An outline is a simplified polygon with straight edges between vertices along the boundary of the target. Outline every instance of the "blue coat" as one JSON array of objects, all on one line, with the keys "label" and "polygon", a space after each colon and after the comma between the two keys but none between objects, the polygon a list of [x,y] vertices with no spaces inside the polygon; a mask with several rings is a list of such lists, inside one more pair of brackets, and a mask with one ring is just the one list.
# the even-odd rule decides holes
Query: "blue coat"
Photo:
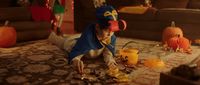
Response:
[{"label": "blue coat", "polygon": [[[68,57],[70,63],[71,61],[71,60],[79,55],[88,53],[90,50],[94,50],[101,49],[103,47],[99,40],[98,40],[96,35],[95,24],[91,24],[91,26],[90,24],[82,34],[81,36],[77,41],[75,45],[72,49]],[[108,45],[104,45],[112,52],[113,56],[115,53],[115,49],[116,37],[117,36],[113,35],[111,37],[111,43]]]}]

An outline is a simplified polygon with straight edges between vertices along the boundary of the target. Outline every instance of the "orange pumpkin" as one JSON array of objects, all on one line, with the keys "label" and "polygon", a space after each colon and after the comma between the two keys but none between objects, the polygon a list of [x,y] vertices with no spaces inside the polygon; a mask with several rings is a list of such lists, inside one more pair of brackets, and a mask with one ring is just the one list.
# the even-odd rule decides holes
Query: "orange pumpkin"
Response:
[{"label": "orange pumpkin", "polygon": [[173,20],[171,23],[171,26],[164,29],[162,36],[162,40],[165,45],[167,41],[167,40],[175,36],[180,35],[178,36],[183,37],[183,30],[182,32],[181,28],[175,26],[175,22]]},{"label": "orange pumpkin", "polygon": [[16,44],[16,31],[13,27],[7,26],[8,22],[9,21],[6,21],[4,26],[1,26],[0,29],[0,47],[10,47]]},{"label": "orange pumpkin", "polygon": [[187,38],[178,36],[171,38],[167,41],[167,43],[168,47],[173,48],[171,49],[176,50],[180,48],[180,49],[187,50],[190,48],[190,42]]}]

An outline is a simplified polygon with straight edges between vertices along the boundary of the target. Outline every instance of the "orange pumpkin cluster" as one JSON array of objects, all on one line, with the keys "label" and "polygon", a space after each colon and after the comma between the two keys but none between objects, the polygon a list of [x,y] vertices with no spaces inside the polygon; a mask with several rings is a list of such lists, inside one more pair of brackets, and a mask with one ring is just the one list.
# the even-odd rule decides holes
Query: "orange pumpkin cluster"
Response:
[{"label": "orange pumpkin cluster", "polygon": [[167,29],[164,29],[162,37],[163,43],[165,48],[169,49],[173,49],[175,51],[186,52],[191,53],[191,51],[190,47],[191,43],[188,39],[183,36],[183,30],[182,32],[181,28],[175,26],[175,22],[173,21],[172,20],[171,26],[166,28]]}]

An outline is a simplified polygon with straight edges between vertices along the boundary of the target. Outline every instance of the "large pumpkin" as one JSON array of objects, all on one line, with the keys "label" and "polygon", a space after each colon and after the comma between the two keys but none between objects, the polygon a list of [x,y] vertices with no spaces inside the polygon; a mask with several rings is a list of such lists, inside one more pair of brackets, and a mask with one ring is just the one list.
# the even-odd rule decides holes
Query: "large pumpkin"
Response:
[{"label": "large pumpkin", "polygon": [[163,44],[166,44],[167,40],[175,36],[180,35],[178,36],[183,37],[183,30],[182,32],[181,28],[175,26],[175,22],[173,20],[171,23],[171,26],[164,29],[162,36],[162,40]]},{"label": "large pumpkin", "polygon": [[190,49],[190,42],[187,38],[178,36],[171,38],[167,41],[168,48],[169,47],[176,51],[177,49],[181,49],[186,50]]},{"label": "large pumpkin", "polygon": [[9,26],[7,26],[8,22],[9,21],[6,21],[4,26],[1,26],[0,29],[0,47],[10,47],[16,44],[16,31],[13,27]]}]

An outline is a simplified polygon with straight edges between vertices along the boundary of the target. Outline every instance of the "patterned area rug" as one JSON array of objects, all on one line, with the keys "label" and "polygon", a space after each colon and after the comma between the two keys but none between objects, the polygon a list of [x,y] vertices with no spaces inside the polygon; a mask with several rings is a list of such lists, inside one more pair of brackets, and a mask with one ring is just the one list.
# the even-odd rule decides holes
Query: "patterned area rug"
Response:
[{"label": "patterned area rug", "polygon": [[193,51],[193,54],[177,53],[167,51],[163,51],[161,46],[159,42],[141,40],[122,38],[118,38],[117,43],[117,49],[121,48],[126,42],[131,41],[135,42],[130,44],[126,48],[131,47],[139,49],[140,52],[139,57],[139,61],[145,59],[154,57],[158,57],[164,61],[167,67],[161,69],[157,69],[145,67],[143,64],[139,63],[137,64],[135,69],[130,68],[126,68],[121,64],[119,63],[120,70],[128,74],[131,81],[127,83],[117,83],[110,77],[106,75],[107,68],[101,59],[92,60],[88,60],[84,62],[85,66],[84,72],[86,76],[84,78],[71,68],[73,67],[67,63],[67,54],[62,50],[61,50],[54,45],[50,43],[46,40],[33,41],[19,44],[15,47],[11,48],[0,48],[0,85],[64,85],[77,84],[75,85],[91,84],[98,85],[113,84],[128,85],[126,84],[137,85],[159,85],[159,73],[169,71],[173,67],[177,66],[181,64],[185,64],[189,63],[197,58],[200,54],[200,47],[192,47]]},{"label": "patterned area rug", "polygon": [[128,41],[134,41],[135,43],[130,44],[129,48],[130,47],[131,47],[139,49],[140,52],[139,57],[140,60],[151,58],[155,58],[158,57],[165,62],[165,67],[163,68],[149,68],[145,66],[142,64],[137,64],[137,70],[134,70],[130,75],[132,82],[130,82],[130,84],[137,85],[159,85],[159,78],[160,72],[168,72],[174,67],[176,67],[182,64],[188,64],[193,63],[193,62],[198,60],[200,55],[200,47],[198,46],[192,46],[192,54],[183,53],[170,51],[164,51],[162,46],[160,42],[150,41],[143,40],[129,39],[125,38],[121,38],[117,41],[119,41],[117,45],[120,45],[116,47],[120,47]]}]

